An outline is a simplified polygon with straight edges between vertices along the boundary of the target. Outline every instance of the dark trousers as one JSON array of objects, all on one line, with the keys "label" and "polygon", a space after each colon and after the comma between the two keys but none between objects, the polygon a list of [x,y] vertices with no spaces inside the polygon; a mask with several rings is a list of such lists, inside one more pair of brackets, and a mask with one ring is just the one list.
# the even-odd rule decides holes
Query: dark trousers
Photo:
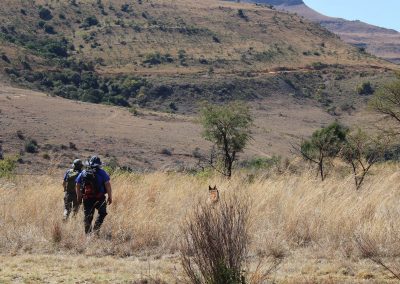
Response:
[{"label": "dark trousers", "polygon": [[[89,199],[83,200],[84,214],[85,233],[88,234],[92,232],[93,231],[97,233],[98,233],[103,222],[107,214],[107,209],[106,200],[107,199],[104,198],[100,199]],[[98,211],[98,215],[95,222],[93,228],[92,226],[92,222],[94,215],[96,209]]]},{"label": "dark trousers", "polygon": [[66,192],[65,191],[64,200],[64,219],[68,219],[68,218],[70,215],[72,211],[74,216],[78,211],[79,209],[79,205],[77,199],[76,193]]}]

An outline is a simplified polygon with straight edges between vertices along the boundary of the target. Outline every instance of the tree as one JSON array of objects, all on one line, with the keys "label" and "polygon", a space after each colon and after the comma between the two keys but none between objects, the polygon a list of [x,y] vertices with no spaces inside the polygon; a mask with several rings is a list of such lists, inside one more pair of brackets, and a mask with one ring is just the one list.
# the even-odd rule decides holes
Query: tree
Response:
[{"label": "tree", "polygon": [[322,180],[324,180],[326,176],[325,169],[325,165],[328,160],[337,156],[346,140],[346,136],[348,132],[348,128],[342,125],[337,122],[334,122],[328,126],[314,132],[309,140],[306,140],[301,143],[300,150],[301,155],[307,160],[318,165],[318,170]]},{"label": "tree", "polygon": [[353,172],[355,181],[356,189],[360,189],[363,182],[371,167],[380,160],[383,156],[385,151],[385,147],[381,140],[373,138],[360,129],[356,131],[347,136],[344,146],[341,151],[341,158],[346,162],[351,165]]},{"label": "tree", "polygon": [[400,72],[397,75],[397,80],[391,83],[385,85],[375,93],[374,97],[370,100],[370,106],[377,112],[384,115],[389,118],[399,123],[400,125]]},{"label": "tree", "polygon": [[229,178],[231,177],[233,165],[237,158],[237,154],[243,151],[247,143],[252,138],[250,130],[253,120],[248,107],[242,103],[236,103],[220,106],[206,104],[201,111],[200,120],[204,128],[203,137],[214,144],[221,159],[223,164],[223,169],[222,173]]}]

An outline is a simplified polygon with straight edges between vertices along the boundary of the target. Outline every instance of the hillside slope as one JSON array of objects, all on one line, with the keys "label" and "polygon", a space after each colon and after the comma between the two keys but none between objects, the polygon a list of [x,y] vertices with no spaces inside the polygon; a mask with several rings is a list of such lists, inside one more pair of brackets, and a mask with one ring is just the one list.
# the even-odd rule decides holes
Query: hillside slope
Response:
[{"label": "hillside slope", "polygon": [[[325,29],[300,17],[249,4],[211,0],[201,1],[143,1],[127,2],[123,0],[107,1],[51,1],[19,2],[5,0],[0,15],[0,67],[13,81],[67,98],[127,106],[137,104],[144,106],[173,111],[192,111],[197,101],[205,99],[217,102],[234,99],[250,100],[267,96],[266,90],[278,90],[286,94],[294,93],[306,96],[301,90],[317,87],[315,82],[305,81],[294,90],[292,85],[279,76],[284,71],[311,72],[334,66],[337,72],[344,72],[349,69],[393,68],[389,64],[342,42],[338,37]],[[322,74],[314,74],[317,79]]]},{"label": "hillside slope", "polygon": [[350,21],[339,18],[329,17],[321,14],[307,6],[302,0],[249,0],[248,2],[268,4],[276,6],[277,9],[291,12],[303,16],[312,21],[317,22],[332,32],[339,35],[343,40],[354,45],[364,48],[369,52],[379,57],[386,59],[395,63],[400,63],[400,33],[394,30],[379,27],[359,21]]},{"label": "hillside slope", "polygon": [[[195,116],[159,113],[141,109],[134,115],[125,108],[77,102],[30,91],[8,87],[0,84],[0,124],[3,128],[0,134],[0,145],[6,157],[18,155],[20,164],[19,171],[41,173],[56,169],[65,170],[75,158],[84,158],[98,153],[108,165],[117,165],[131,168],[136,171],[162,169],[180,169],[196,167],[199,154],[208,155],[211,145],[201,137],[201,126],[197,124]],[[333,117],[321,108],[318,103],[310,99],[302,99],[273,95],[269,97],[250,104],[255,120],[255,124],[252,130],[254,138],[240,157],[241,161],[258,157],[267,158],[274,156],[288,157],[292,149],[291,145],[299,142],[301,138],[310,135],[315,129],[328,124],[337,119],[348,125],[374,125],[375,115],[356,110],[352,115],[345,113],[340,117]],[[38,147],[35,153],[30,153],[25,150],[25,145],[34,139],[37,143]]]}]

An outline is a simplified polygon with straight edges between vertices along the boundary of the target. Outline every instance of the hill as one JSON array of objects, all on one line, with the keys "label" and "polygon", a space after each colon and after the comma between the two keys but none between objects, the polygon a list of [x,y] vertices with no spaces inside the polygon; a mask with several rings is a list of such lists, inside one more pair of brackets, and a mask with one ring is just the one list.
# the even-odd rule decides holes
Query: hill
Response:
[{"label": "hill", "polygon": [[276,6],[277,9],[291,12],[303,16],[312,21],[317,22],[332,32],[339,35],[343,40],[360,48],[364,48],[369,52],[377,56],[396,63],[400,63],[400,33],[394,30],[371,25],[360,21],[350,21],[339,18],[325,16],[310,8],[301,0],[250,0],[245,2],[261,3]]},{"label": "hill", "polygon": [[99,102],[125,106],[138,104],[143,106],[172,111],[191,112],[197,100],[205,99],[217,102],[235,99],[250,100],[267,96],[266,89],[279,90],[288,93],[311,96],[301,90],[318,88],[314,80],[297,80],[303,84],[295,89],[280,75],[286,71],[296,71],[300,74],[309,73],[317,78],[322,69],[332,66],[339,72],[346,73],[348,69],[371,70],[371,66],[380,69],[393,68],[393,66],[341,41],[338,37],[316,24],[306,21],[301,17],[250,4],[208,0],[204,1],[137,1],[128,3],[122,0],[112,1],[51,1],[19,2],[5,0],[0,16],[1,25],[0,36],[0,67],[13,81],[31,88],[36,88],[63,97],[98,103]]},{"label": "hill", "polygon": [[[211,145],[201,137],[201,127],[196,122],[196,116],[156,112],[138,108],[134,114],[126,108],[79,102],[51,96],[42,93],[13,88],[0,85],[0,123],[3,127],[0,137],[0,144],[6,157],[18,155],[19,173],[32,173],[59,172],[69,167],[72,160],[76,158],[82,159],[94,154],[99,154],[110,167],[120,166],[139,172],[149,170],[172,170],[197,169],[198,155],[208,155]],[[375,115],[363,111],[361,107],[344,105],[336,111],[342,112],[342,116],[333,116],[320,107],[319,103],[307,98],[285,97],[275,94],[250,104],[255,121],[253,129],[254,138],[241,156],[240,161],[251,161],[259,158],[266,159],[281,156],[282,160],[291,154],[292,146],[318,128],[326,125],[337,119],[350,126],[365,125],[372,128],[376,119]],[[32,154],[26,150],[26,145],[34,140],[38,146]]]}]

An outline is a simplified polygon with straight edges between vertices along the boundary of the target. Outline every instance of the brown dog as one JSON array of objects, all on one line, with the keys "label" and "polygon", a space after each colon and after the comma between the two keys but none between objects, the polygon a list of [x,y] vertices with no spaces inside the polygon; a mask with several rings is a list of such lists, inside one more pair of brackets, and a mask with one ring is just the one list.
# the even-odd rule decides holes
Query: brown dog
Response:
[{"label": "brown dog", "polygon": [[220,197],[219,196],[219,192],[216,186],[215,185],[213,189],[210,185],[209,187],[209,202],[213,204],[213,203],[217,203],[218,202]]}]

